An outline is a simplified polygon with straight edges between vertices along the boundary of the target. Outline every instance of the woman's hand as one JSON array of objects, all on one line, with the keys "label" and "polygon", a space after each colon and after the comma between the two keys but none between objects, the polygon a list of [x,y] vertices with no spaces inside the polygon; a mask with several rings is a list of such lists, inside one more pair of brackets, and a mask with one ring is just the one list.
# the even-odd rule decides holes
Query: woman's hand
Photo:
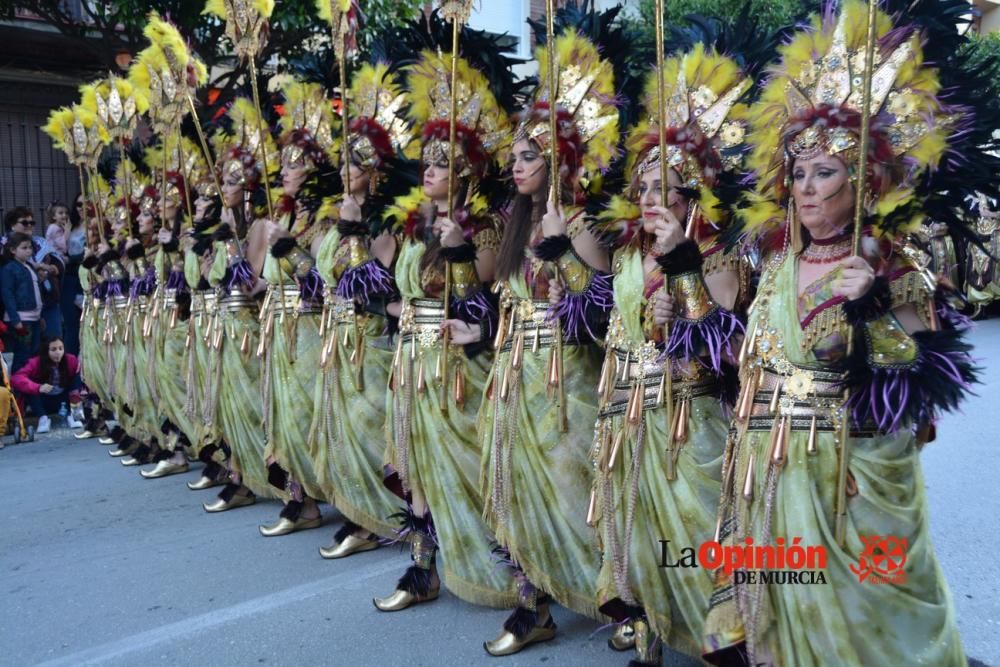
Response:
[{"label": "woman's hand", "polygon": [[53,390],[53,386],[46,383],[39,386],[39,392],[42,394],[50,394]]},{"label": "woman's hand", "polygon": [[353,195],[348,194],[344,198],[341,204],[339,215],[341,220],[348,221],[361,221],[362,217],[362,213],[360,205]]},{"label": "woman's hand", "polygon": [[447,329],[451,343],[459,345],[464,345],[479,342],[481,341],[482,333],[481,328],[477,325],[472,325],[457,319],[449,319],[443,321],[441,325],[441,331],[442,335]]},{"label": "woman's hand", "polygon": [[542,218],[542,232],[545,237],[559,236],[565,234],[567,230],[567,225],[560,208],[556,205],[554,201],[550,200],[547,203],[547,208],[546,212]]},{"label": "woman's hand", "polygon": [[669,253],[685,240],[684,229],[679,221],[670,210],[664,207],[652,207],[651,210],[659,215],[655,224],[655,232],[656,240],[652,250],[658,255],[663,255]]},{"label": "woman's hand", "polygon": [[561,282],[557,280],[553,280],[549,282],[548,291],[548,298],[550,305],[557,305],[562,299],[565,293],[565,290]]},{"label": "woman's hand", "polygon": [[134,238],[130,237],[126,240],[125,249],[127,250],[139,244],[139,241]]},{"label": "woman's hand", "polygon": [[266,221],[267,239],[268,245],[272,246],[283,238],[291,238],[292,235],[281,225],[269,220]]},{"label": "woman's hand", "polygon": [[437,220],[433,223],[433,231],[439,236],[442,247],[458,247],[465,243],[464,233],[460,225],[452,220],[446,218]]},{"label": "woman's hand", "polygon": [[655,325],[660,326],[669,325],[673,323],[676,317],[675,310],[675,301],[674,297],[662,291],[658,291],[655,297],[653,312]]},{"label": "woman's hand", "polygon": [[157,234],[157,240],[160,245],[166,245],[170,243],[173,238],[173,234],[171,230],[164,228],[160,228]]},{"label": "woman's hand", "polygon": [[401,315],[402,305],[402,301],[394,301],[396,302],[391,302],[386,305],[386,311],[387,315],[398,319]]},{"label": "woman's hand", "polygon": [[874,271],[864,257],[852,256],[840,261],[841,275],[832,284],[833,295],[845,297],[849,300],[856,300],[864,296],[872,286],[875,278]]},{"label": "woman's hand", "polygon": [[110,246],[105,242],[100,242],[97,249],[98,255],[102,255],[110,250]]}]

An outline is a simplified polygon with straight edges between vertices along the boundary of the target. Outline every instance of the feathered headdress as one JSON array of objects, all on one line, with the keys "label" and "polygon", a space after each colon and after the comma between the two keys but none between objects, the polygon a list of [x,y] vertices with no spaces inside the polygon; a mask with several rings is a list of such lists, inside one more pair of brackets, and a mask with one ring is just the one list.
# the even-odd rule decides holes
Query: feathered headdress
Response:
[{"label": "feathered headdress", "polygon": [[52,139],[55,148],[64,152],[71,163],[80,167],[95,168],[102,149],[111,140],[105,126],[99,122],[95,114],[80,106],[62,107],[51,112],[47,122],[41,129]]},{"label": "feathered headdress", "polygon": [[267,41],[268,33],[268,23],[275,6],[274,0],[208,0],[202,13],[215,16],[226,22],[225,34],[231,41],[237,54],[241,61],[252,60],[263,48]]},{"label": "feathered headdress", "polygon": [[83,85],[80,89],[82,98],[80,105],[97,117],[99,123],[103,125],[112,141],[130,141],[137,125],[139,116],[148,110],[148,99],[142,91],[126,79],[112,75],[107,78]]},{"label": "feathered headdress", "polygon": [[[509,144],[508,118],[497,103],[485,76],[471,66],[466,59],[459,57],[457,64],[457,85],[456,154],[461,176],[481,177],[491,162],[499,162],[503,151]],[[411,104],[410,117],[421,127],[422,153],[435,159],[449,160],[450,120],[452,104],[451,75],[452,55],[424,51],[417,62],[408,68],[408,85]]]},{"label": "feathered headdress", "polygon": [[[575,180],[577,170],[582,167],[586,176],[593,176],[606,170],[617,155],[619,130],[614,78],[611,64],[602,58],[596,46],[586,38],[573,31],[567,31],[556,39],[555,54],[557,61],[557,107],[558,151],[560,164],[568,167],[568,177]],[[549,49],[540,46],[535,53],[539,66],[540,82],[532,102],[521,115],[514,137],[515,141],[522,139],[532,140],[545,152],[551,151],[549,86],[548,73]]]},{"label": "feathered headdress", "polygon": [[[810,28],[800,31],[790,42],[779,49],[781,60],[773,70],[759,101],[751,107],[749,142],[755,146],[747,162],[758,178],[757,191],[749,196],[741,215],[746,235],[758,238],[778,229],[785,218],[781,207],[790,192],[787,181],[792,161],[824,153],[842,157],[856,185],[863,98],[867,9],[859,0],[847,0],[837,15],[830,13],[814,17]],[[961,119],[958,110],[945,108],[938,96],[941,91],[937,70],[924,64],[921,33],[913,27],[896,27],[886,12],[877,12],[875,62],[872,85],[868,169],[864,182],[874,204],[869,210],[875,234],[885,237],[908,233],[918,226],[922,216],[915,212],[901,225],[898,211],[912,211],[918,178],[937,167],[948,147],[948,141]]]},{"label": "feathered headdress", "polygon": [[143,33],[150,42],[150,46],[140,52],[129,70],[129,81],[147,97],[149,102],[149,113],[154,131],[162,133],[179,124],[189,110],[189,100],[197,88],[207,82],[208,74],[206,67],[189,49],[185,41],[175,26],[161,18],[156,12],[151,12]]},{"label": "feathered headdress", "polygon": [[[216,136],[213,140],[220,159],[223,178],[233,177],[247,190],[255,190],[262,182],[263,178],[275,178],[280,163],[278,150],[269,132],[261,131],[268,126],[262,122],[259,112],[252,102],[244,98],[237,98],[226,114],[230,124],[230,131]],[[267,155],[267,166],[271,173],[265,174],[260,148],[262,144]]]},{"label": "feathered headdress", "polygon": [[282,92],[284,99],[283,112],[278,122],[281,130],[282,161],[295,164],[307,159],[315,166],[321,163],[335,163],[338,145],[334,138],[334,115],[331,103],[320,84],[303,82],[292,79],[282,86]]},{"label": "feathered headdress", "polygon": [[355,74],[352,81],[350,96],[350,137],[352,154],[366,170],[378,169],[390,157],[407,155],[407,149],[416,147],[412,124],[405,115],[406,98],[393,73],[386,64],[363,65]]}]

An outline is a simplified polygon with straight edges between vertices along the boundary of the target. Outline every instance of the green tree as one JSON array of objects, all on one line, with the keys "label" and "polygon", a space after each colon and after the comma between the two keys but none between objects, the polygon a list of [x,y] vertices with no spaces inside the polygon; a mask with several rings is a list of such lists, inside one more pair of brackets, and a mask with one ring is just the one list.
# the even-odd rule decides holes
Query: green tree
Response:
[{"label": "green tree", "polygon": [[993,89],[1000,91],[1000,72],[993,64],[1000,62],[1000,33],[994,32],[986,35],[970,34],[965,49],[970,58],[970,63],[974,69],[982,71],[984,66],[989,68]]},{"label": "green tree", "polygon": [[[751,17],[763,28],[777,29],[785,26],[816,4],[805,0],[665,0],[664,6],[665,20],[668,27],[679,22],[687,15],[696,14],[723,19],[739,16],[749,4]],[[655,0],[639,0],[636,14],[630,19],[651,43],[654,41]]]}]

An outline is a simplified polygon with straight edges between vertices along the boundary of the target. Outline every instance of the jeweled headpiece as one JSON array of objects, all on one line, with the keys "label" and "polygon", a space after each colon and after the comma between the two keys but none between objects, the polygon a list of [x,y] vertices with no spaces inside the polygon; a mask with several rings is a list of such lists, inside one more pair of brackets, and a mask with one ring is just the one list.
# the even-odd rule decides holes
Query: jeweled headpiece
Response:
[{"label": "jeweled headpiece", "polygon": [[270,133],[262,130],[268,126],[262,123],[258,110],[252,102],[244,98],[237,98],[227,113],[231,123],[231,132],[216,135],[213,139],[217,154],[221,156],[221,170],[223,179],[234,178],[247,190],[254,190],[260,185],[265,176],[264,163],[261,157],[261,145],[267,156],[267,167],[272,172],[265,177],[273,178],[276,174],[280,164],[279,153]]},{"label": "jeweled headpiece", "polygon": [[[557,108],[558,148],[560,164],[567,166],[571,177],[582,166],[586,174],[595,174],[606,169],[616,156],[619,137],[618,112],[616,107],[614,76],[611,64],[601,57],[596,46],[580,34],[569,30],[556,39],[555,51],[557,60]],[[545,153],[551,150],[548,68],[549,56],[547,47],[538,47],[535,54],[539,65],[540,81],[531,105],[522,113],[513,140],[532,139]]]},{"label": "jeweled headpiece", "polygon": [[[490,161],[498,161],[504,148],[508,146],[510,138],[507,116],[497,103],[485,76],[460,57],[457,63],[456,95],[458,112],[456,120],[456,155],[460,176],[478,178],[484,173]],[[436,160],[448,161],[450,136],[450,120],[452,104],[451,75],[452,55],[423,51],[417,63],[408,68],[408,85],[410,92],[410,116],[421,128],[423,156]]]},{"label": "jeweled headpiece", "polygon": [[281,88],[284,99],[283,112],[279,121],[281,132],[281,157],[283,163],[301,165],[307,161],[314,167],[321,163],[334,162],[336,157],[336,142],[334,138],[334,115],[331,103],[320,84],[291,80]]},{"label": "jeweled headpiece", "polygon": [[406,98],[394,75],[385,64],[363,65],[354,75],[350,93],[350,147],[353,158],[359,161],[361,167],[366,170],[378,169],[391,156],[404,154],[413,144],[414,134],[412,124],[406,117],[404,112]]}]

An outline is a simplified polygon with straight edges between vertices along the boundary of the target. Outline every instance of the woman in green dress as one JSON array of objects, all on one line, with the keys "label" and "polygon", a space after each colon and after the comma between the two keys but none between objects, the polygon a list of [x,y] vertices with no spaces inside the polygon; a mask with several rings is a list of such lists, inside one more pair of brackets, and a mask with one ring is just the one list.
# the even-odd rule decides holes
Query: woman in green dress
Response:
[{"label": "woman in green dress", "polygon": [[[951,598],[931,543],[919,452],[932,437],[934,420],[956,407],[976,375],[955,316],[935,301],[933,291],[911,261],[908,236],[922,220],[925,207],[961,200],[965,189],[996,178],[996,158],[984,157],[975,142],[990,133],[956,103],[963,90],[941,88],[940,70],[923,65],[925,44],[960,53],[954,28],[935,27],[937,5],[927,9],[931,33],[900,24],[878,11],[869,136],[861,137],[866,6],[852,0],[836,13],[817,18],[782,49],[782,58],[751,111],[751,165],[759,180],[743,214],[747,237],[769,252],[749,318],[740,364],[741,391],[723,465],[723,491],[717,537],[702,564],[715,570],[715,587],[704,629],[705,658],[718,664],[816,665],[965,664]],[[857,190],[864,189],[865,226],[856,255],[852,227]],[[972,164],[985,160],[984,174],[966,173],[959,161],[942,160],[948,150]],[[858,168],[861,149],[867,145],[867,170]],[[926,190],[914,186],[931,178]]]},{"label": "woman in green dress", "polygon": [[[727,252],[719,238],[729,211],[716,194],[737,190],[744,131],[739,100],[753,85],[734,61],[700,44],[685,53],[667,59],[664,65],[666,111],[662,154],[668,184],[661,191],[661,148],[659,143],[657,73],[648,77],[643,98],[643,118],[655,119],[638,125],[629,135],[626,172],[631,178],[626,200],[617,200],[602,217],[612,222],[606,231],[617,236],[613,263],[615,306],[610,317],[604,366],[599,387],[600,412],[594,442],[596,483],[592,520],[596,522],[604,556],[598,582],[600,610],[623,625],[609,643],[619,650],[635,645],[637,665],[660,665],[662,645],[699,657],[702,626],[713,581],[707,570],[663,566],[664,543],[671,558],[680,559],[680,549],[698,546],[713,536],[720,488],[722,457],[734,392],[736,352],[742,339],[743,327],[733,313],[738,302],[742,266],[737,252]],[[663,367],[669,364],[672,382],[667,385]],[[672,392],[669,411],[663,396],[668,388]],[[664,347],[665,324],[671,337]]]},{"label": "woman in green dress", "polygon": [[[491,655],[506,655],[555,636],[555,624],[549,613],[550,598],[576,612],[598,620],[596,585],[601,557],[592,528],[586,523],[586,506],[592,485],[591,447],[598,406],[594,392],[601,366],[599,342],[612,302],[608,254],[588,227],[589,221],[583,210],[572,205],[583,174],[597,175],[614,156],[619,135],[613,72],[594,44],[570,29],[556,41],[555,51],[559,61],[558,142],[550,136],[546,49],[536,51],[542,78],[535,101],[522,115],[513,143],[513,178],[518,190],[497,259],[501,309],[497,352],[480,421],[483,446],[483,489],[487,520],[498,541],[498,551],[518,578],[518,600],[499,637],[484,646]],[[550,200],[549,169],[545,154],[557,145],[563,210]]]},{"label": "woman in green dress", "polygon": [[[407,73],[412,117],[421,127],[422,188],[396,205],[392,212],[402,241],[393,275],[403,301],[389,304],[388,314],[399,319],[387,401],[387,485],[407,501],[400,538],[410,541],[412,564],[398,581],[394,592],[373,602],[380,611],[393,612],[438,598],[441,583],[465,601],[496,607],[511,605],[516,595],[510,574],[494,566],[490,554],[491,535],[482,519],[482,505],[478,490],[480,450],[476,421],[490,363],[487,342],[496,326],[496,309],[484,284],[491,282],[498,237],[496,226],[482,202],[470,191],[484,175],[509,135],[505,118],[484,75],[460,57],[456,63],[457,88],[450,88],[452,56],[425,51]],[[451,93],[457,94],[456,145],[450,146]],[[443,561],[439,577],[436,560],[439,550]],[[454,174],[448,160],[454,152]]]}]

